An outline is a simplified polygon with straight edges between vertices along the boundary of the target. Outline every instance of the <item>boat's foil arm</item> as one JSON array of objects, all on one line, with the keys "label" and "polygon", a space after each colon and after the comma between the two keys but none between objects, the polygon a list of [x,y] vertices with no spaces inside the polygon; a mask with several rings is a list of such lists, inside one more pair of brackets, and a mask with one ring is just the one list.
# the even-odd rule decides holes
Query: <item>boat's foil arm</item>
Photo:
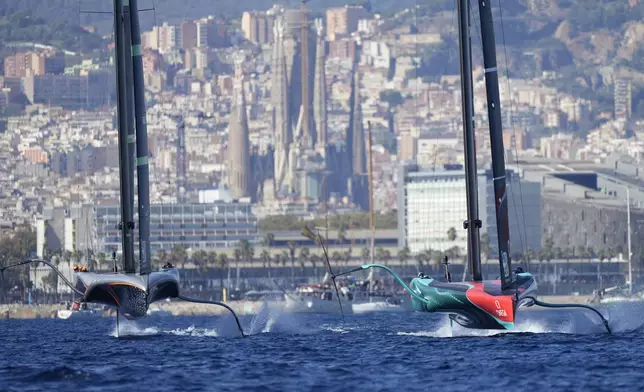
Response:
[{"label": "boat's foil arm", "polygon": [[570,303],[571,304],[557,304],[544,302],[537,299],[533,297],[525,297],[533,301],[534,305],[547,308],[580,308],[590,310],[597,314],[601,320],[606,329],[608,333],[612,333],[611,329],[606,318],[595,308],[587,305]]},{"label": "boat's foil arm", "polygon": [[222,302],[216,301],[210,301],[192,298],[179,295],[177,298],[187,302],[216,305],[224,308],[231,312],[235,320],[239,330],[242,337],[245,337],[242,327],[237,315],[231,307],[226,304]]},{"label": "boat's foil arm", "polygon": [[70,287],[73,291],[81,296],[84,299],[85,293],[77,289],[64,275],[57,267],[50,262],[42,259],[29,259],[21,262],[10,265],[4,267],[0,267],[0,274],[2,277],[0,284],[2,285],[3,295],[4,297],[4,275],[3,277],[4,270],[32,263],[42,263],[48,266],[57,273],[57,274],[63,281],[66,285]]}]

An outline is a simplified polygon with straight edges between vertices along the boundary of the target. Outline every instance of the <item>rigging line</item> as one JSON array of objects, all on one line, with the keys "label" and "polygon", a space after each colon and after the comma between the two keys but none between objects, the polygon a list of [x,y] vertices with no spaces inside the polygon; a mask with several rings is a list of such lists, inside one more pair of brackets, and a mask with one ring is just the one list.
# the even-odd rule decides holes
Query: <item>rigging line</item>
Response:
[{"label": "rigging line", "polygon": [[[518,158],[518,149],[516,143],[516,133],[515,128],[513,125],[514,122],[512,96],[509,73],[508,58],[503,18],[503,13],[501,0],[499,0],[499,8],[501,28],[504,52],[505,71],[508,90],[508,96],[510,108],[510,123],[515,141],[514,150],[515,148],[515,163],[517,168],[520,169],[520,166]],[[525,216],[525,212],[521,179],[519,173],[516,174],[519,175],[518,185],[519,183],[519,195],[521,212],[524,227],[525,245],[523,252],[525,256],[527,249],[528,242],[527,237],[527,226]],[[530,262],[526,257],[522,257],[524,266],[529,271]],[[514,192],[512,192],[513,202],[515,206],[514,210],[517,211],[516,204],[514,201]],[[518,219],[516,224],[519,224]]]},{"label": "rigging line", "polygon": [[[523,204],[521,204],[522,211],[522,215],[524,219],[524,225],[523,235],[522,235],[519,217],[516,206],[517,205],[515,197],[514,192],[511,192],[512,202],[515,207],[511,210],[513,210],[518,227],[517,228],[519,241],[521,245],[521,249],[525,251],[525,247],[527,244],[527,231],[525,223],[525,218],[523,212]],[[471,17],[470,19],[474,21],[475,29],[479,38],[482,47],[482,38],[480,32],[480,26],[478,18],[475,18],[473,14],[474,12],[472,6],[470,2],[470,13]],[[524,243],[524,235],[526,239]],[[515,151],[515,156],[517,155]],[[516,143],[515,146],[516,149]],[[489,241],[489,235],[488,238]]]}]

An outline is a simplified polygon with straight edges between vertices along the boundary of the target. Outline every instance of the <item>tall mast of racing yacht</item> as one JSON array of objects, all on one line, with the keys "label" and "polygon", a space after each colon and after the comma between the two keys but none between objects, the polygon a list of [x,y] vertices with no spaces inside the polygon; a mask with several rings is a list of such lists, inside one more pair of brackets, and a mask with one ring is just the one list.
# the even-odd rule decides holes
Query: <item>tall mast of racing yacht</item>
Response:
[{"label": "tall mast of racing yacht", "polygon": [[[135,125],[134,110],[133,69],[131,51],[131,27],[129,21],[130,8],[129,1],[125,1],[123,8],[123,21],[125,43],[124,48],[125,74],[125,78],[127,89],[126,94],[126,118],[128,126],[127,130],[129,173],[129,182],[130,196],[129,203],[133,211],[134,208],[134,194],[135,190],[134,177],[134,165],[136,154],[136,142]],[[131,269],[133,274],[135,271],[135,267],[133,262]],[[131,221],[134,222],[132,217]]]},{"label": "tall mast of racing yacht", "polygon": [[505,167],[500,95],[499,91],[494,28],[490,0],[479,0],[479,7],[482,43],[487,99],[488,119],[490,132],[492,167],[496,213],[501,281],[503,290],[512,285],[512,272],[510,256],[510,243],[508,209],[506,190],[506,171]]},{"label": "tall mast of racing yacht", "polygon": [[125,37],[125,25],[129,25],[129,20],[124,20],[124,0],[114,0],[114,21],[115,49],[117,89],[118,146],[119,150],[121,222],[119,226],[121,231],[122,243],[123,268],[125,273],[135,273],[134,254],[134,235],[133,202],[134,192],[133,185],[132,154],[128,153],[129,138],[128,133],[133,130],[127,114],[132,104],[130,88],[126,80],[127,66],[130,56],[129,50],[130,46]]},{"label": "tall mast of racing yacht", "polygon": [[468,232],[468,261],[471,268],[473,281],[482,281],[480,250],[480,243],[479,230],[481,226],[478,207],[478,193],[474,125],[472,67],[471,52],[469,0],[458,0],[460,64],[463,124],[464,128],[465,172],[467,199],[467,220],[463,223]]},{"label": "tall mast of racing yacht", "polygon": [[633,285],[632,278],[633,280],[632,273],[632,254],[631,231],[631,225],[630,202],[630,189],[628,186],[626,190],[627,200],[627,233],[628,269],[629,292],[632,296]]},{"label": "tall mast of racing yacht", "polygon": [[136,138],[138,193],[139,235],[139,246],[140,268],[139,273],[142,275],[151,273],[150,250],[150,244],[149,240],[150,232],[149,168],[148,163],[148,142],[145,101],[144,78],[139,17],[138,0],[124,0],[130,2],[130,21],[132,46],[131,50],[133,70],[134,94],[136,133]]}]

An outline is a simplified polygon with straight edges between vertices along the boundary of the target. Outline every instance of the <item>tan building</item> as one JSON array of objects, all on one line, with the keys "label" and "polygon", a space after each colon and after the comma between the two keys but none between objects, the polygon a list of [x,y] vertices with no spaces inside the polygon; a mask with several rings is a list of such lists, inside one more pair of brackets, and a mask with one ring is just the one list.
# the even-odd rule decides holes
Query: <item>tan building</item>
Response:
[{"label": "tan building", "polygon": [[37,75],[54,74],[60,74],[64,72],[65,63],[64,62],[64,56],[55,52],[47,52],[39,53],[30,51],[17,53],[12,56],[7,56],[4,61],[4,73],[5,77],[14,78],[19,78],[27,76],[29,74]]},{"label": "tan building", "polygon": [[417,139],[409,133],[404,133],[399,136],[398,153],[398,158],[400,162],[415,160],[417,153]]},{"label": "tan building", "polygon": [[47,163],[49,159],[48,153],[40,147],[31,147],[24,150],[23,155],[26,159],[35,164],[42,163]]},{"label": "tan building", "polygon": [[348,36],[352,33],[357,31],[359,20],[371,18],[371,14],[363,6],[349,5],[345,5],[344,7],[330,8],[326,10],[326,28],[327,40],[331,41]]},{"label": "tan building", "polygon": [[350,59],[355,60],[356,53],[357,47],[355,40],[351,38],[345,38],[329,42],[329,52],[328,57],[331,58]]},{"label": "tan building", "polygon": [[162,69],[163,65],[163,61],[158,51],[154,50],[145,50],[143,53],[143,65],[144,73],[147,75]]},{"label": "tan building", "polygon": [[266,44],[273,41],[273,29],[274,21],[273,17],[269,16],[264,12],[244,12],[241,23],[243,32],[246,39],[257,44]]},{"label": "tan building", "polygon": [[180,32],[180,45],[182,49],[187,50],[193,48],[197,46],[197,24],[193,21],[185,21],[181,23]]}]

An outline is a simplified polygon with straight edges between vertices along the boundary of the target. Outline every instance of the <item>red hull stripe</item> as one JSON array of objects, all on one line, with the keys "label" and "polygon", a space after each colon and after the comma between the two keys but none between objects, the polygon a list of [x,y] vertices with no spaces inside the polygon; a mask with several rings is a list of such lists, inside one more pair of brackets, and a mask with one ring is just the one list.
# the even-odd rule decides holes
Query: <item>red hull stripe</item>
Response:
[{"label": "red hull stripe", "polygon": [[466,293],[467,298],[474,304],[496,318],[504,322],[508,322],[513,323],[515,319],[513,301],[513,296],[509,295],[494,296],[483,291],[483,285],[477,285],[473,288],[469,289]]}]

